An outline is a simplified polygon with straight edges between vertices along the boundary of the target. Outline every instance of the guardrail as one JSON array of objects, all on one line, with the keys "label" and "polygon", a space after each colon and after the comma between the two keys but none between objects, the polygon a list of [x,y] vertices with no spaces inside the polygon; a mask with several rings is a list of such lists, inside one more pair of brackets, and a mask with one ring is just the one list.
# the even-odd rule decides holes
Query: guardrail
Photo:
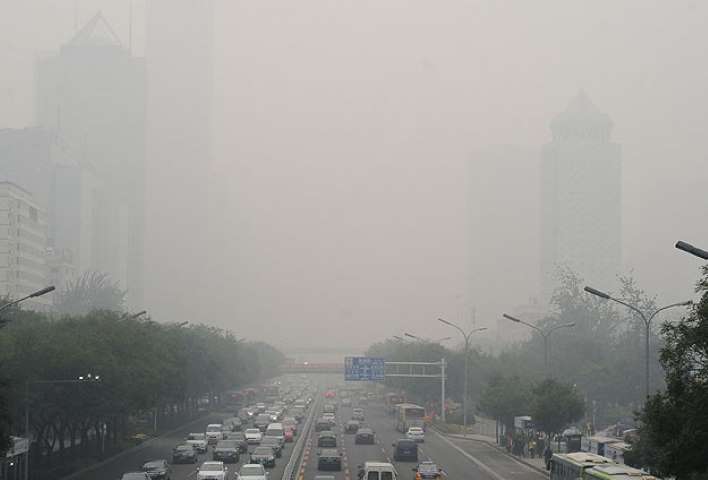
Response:
[{"label": "guardrail", "polygon": [[282,480],[295,480],[301,466],[303,452],[311,431],[319,410],[321,401],[321,393],[318,392],[316,399],[312,405],[306,421],[302,429],[294,446],[290,459],[283,472]]}]

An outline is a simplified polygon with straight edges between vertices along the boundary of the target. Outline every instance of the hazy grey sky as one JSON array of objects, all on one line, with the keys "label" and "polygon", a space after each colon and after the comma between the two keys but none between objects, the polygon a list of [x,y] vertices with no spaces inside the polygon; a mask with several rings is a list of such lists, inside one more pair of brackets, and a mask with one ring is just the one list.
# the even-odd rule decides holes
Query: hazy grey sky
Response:
[{"label": "hazy grey sky", "polygon": [[[695,1],[581,1],[363,0],[217,0],[214,37],[214,161],[210,186],[221,208],[211,216],[221,237],[214,255],[221,266],[205,287],[225,290],[203,308],[209,317],[245,336],[295,343],[308,340],[300,326],[328,326],[327,338],[312,341],[363,345],[374,339],[408,330],[427,336],[441,336],[446,332],[433,321],[439,315],[458,319],[463,308],[476,305],[479,323],[491,325],[502,311],[527,301],[537,290],[537,233],[513,238],[514,224],[529,226],[524,209],[537,200],[537,178],[515,171],[487,191],[509,190],[505,203],[520,204],[519,219],[485,214],[485,229],[469,235],[469,201],[485,201],[467,188],[468,168],[484,177],[495,164],[489,158],[511,146],[537,162],[541,146],[550,139],[548,123],[581,88],[615,122],[613,137],[623,148],[624,271],[633,270],[643,286],[666,301],[682,300],[691,291],[700,263],[672,248],[677,238],[708,246],[707,152],[708,110],[708,3]],[[55,49],[72,34],[76,17],[83,23],[100,8],[127,44],[127,1],[5,0],[0,18],[0,127],[20,127],[32,122],[32,58],[39,52]],[[145,1],[134,0],[133,46],[137,55],[145,52]],[[167,298],[154,298],[146,307],[158,316],[175,314]],[[469,253],[482,249],[487,262],[470,268]],[[184,283],[185,295],[194,284]]]}]

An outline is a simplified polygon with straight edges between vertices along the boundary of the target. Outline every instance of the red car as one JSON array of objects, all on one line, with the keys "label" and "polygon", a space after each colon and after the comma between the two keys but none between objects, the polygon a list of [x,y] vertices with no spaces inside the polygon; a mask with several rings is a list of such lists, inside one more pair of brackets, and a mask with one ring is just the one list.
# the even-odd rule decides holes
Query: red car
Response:
[{"label": "red car", "polygon": [[295,436],[293,430],[290,428],[286,428],[284,431],[284,441],[287,443],[293,442]]},{"label": "red car", "polygon": [[333,390],[329,390],[325,392],[324,397],[330,399],[335,398],[336,396],[336,392]]}]

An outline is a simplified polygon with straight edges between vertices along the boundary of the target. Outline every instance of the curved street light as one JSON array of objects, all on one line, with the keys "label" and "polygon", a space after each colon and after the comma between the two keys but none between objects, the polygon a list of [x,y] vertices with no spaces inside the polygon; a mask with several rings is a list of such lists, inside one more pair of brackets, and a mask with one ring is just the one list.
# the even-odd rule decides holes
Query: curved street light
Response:
[{"label": "curved street light", "polygon": [[548,364],[549,360],[549,347],[550,335],[557,330],[564,328],[571,328],[575,326],[575,322],[555,326],[548,329],[544,329],[515,317],[504,313],[502,316],[507,319],[526,326],[537,331],[542,336],[544,343],[544,368],[547,377],[550,377]]},{"label": "curved street light", "polygon": [[407,332],[404,332],[404,336],[417,340],[423,343],[429,343],[438,344],[445,341],[449,340],[453,337],[448,336],[437,339],[428,339],[420,337],[416,335],[411,334]]},{"label": "curved street light", "polygon": [[683,241],[679,241],[675,244],[675,248],[686,252],[705,260],[708,260],[708,251],[701,249]]},{"label": "curved street light", "polygon": [[[460,327],[454,323],[438,317],[438,321],[459,331],[464,340],[464,378],[463,411],[463,430],[465,437],[467,434],[467,421],[468,391],[469,350],[470,344],[470,337],[475,333],[487,330],[487,328],[485,327],[476,328],[466,332]],[[445,408],[444,404],[441,408]]]},{"label": "curved street light", "polygon": [[693,303],[691,300],[687,301],[674,303],[658,308],[652,312],[648,312],[648,315],[636,306],[619,299],[613,297],[607,293],[585,285],[584,289],[586,292],[606,300],[610,300],[623,305],[638,314],[644,323],[645,329],[645,386],[646,398],[650,393],[650,371],[649,367],[650,345],[650,338],[651,322],[658,313],[668,309],[677,307],[688,306]]}]

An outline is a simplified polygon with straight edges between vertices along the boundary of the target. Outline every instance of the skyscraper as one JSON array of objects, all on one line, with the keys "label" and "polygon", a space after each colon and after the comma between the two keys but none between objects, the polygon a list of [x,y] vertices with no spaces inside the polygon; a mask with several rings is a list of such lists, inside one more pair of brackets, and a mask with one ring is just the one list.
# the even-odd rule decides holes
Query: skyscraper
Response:
[{"label": "skyscraper", "polygon": [[112,278],[128,291],[128,304],[135,307],[143,307],[143,282],[145,126],[145,69],[144,60],[131,56],[104,17],[99,12],[62,47],[59,52],[40,59],[37,64],[36,87],[36,120],[38,125],[55,132],[72,152],[82,171],[92,171],[96,181],[85,185],[90,191],[82,192],[81,199],[91,198],[93,206],[79,205],[81,209],[92,212],[91,249],[81,248],[92,257],[82,260],[90,269],[110,274]]},{"label": "skyscraper", "polygon": [[599,110],[582,91],[569,104],[565,111],[556,116],[551,123],[552,141],[544,147],[542,155],[541,180],[541,299],[548,301],[558,284],[557,273],[560,268],[570,268],[589,284],[608,290],[614,285],[621,268],[621,150],[619,145],[611,141],[612,120]]}]

